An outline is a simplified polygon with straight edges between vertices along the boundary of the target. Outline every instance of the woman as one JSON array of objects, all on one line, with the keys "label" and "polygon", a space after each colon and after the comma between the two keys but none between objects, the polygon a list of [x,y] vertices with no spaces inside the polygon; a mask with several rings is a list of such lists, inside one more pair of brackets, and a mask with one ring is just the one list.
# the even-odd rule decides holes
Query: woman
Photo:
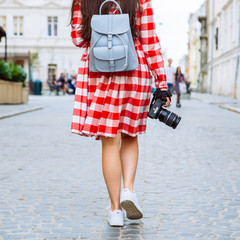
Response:
[{"label": "woman", "polygon": [[[95,136],[96,140],[101,140],[102,144],[102,161],[103,173],[111,201],[111,208],[108,215],[108,221],[111,226],[122,226],[124,225],[122,208],[126,210],[127,217],[130,219],[140,219],[143,215],[133,186],[138,162],[138,134],[145,133],[151,93],[151,71],[155,79],[156,86],[163,90],[167,90],[166,79],[164,68],[164,63],[161,51],[160,43],[155,31],[155,27],[153,19],[153,12],[151,0],[118,0],[123,12],[129,14],[132,33],[139,62],[137,70],[113,73],[95,73],[89,71],[89,62],[85,57],[89,51],[91,34],[90,21],[93,14],[98,14],[100,5],[105,1],[101,0],[74,0],[72,6],[72,39],[74,44],[78,47],[83,48],[84,52],[82,57],[78,74],[72,125],[72,132],[84,136]],[[109,14],[109,13],[120,14],[114,3],[110,2],[104,5],[103,14]],[[121,179],[122,175],[124,188],[121,193]],[[170,99],[169,97],[166,106],[170,105]]]},{"label": "woman", "polygon": [[184,76],[181,71],[181,69],[179,66],[176,71],[176,74],[175,74],[173,87],[175,90],[177,94],[177,100],[176,107],[179,108],[181,107],[180,101],[181,93],[179,84],[182,83],[186,82],[185,81]]}]

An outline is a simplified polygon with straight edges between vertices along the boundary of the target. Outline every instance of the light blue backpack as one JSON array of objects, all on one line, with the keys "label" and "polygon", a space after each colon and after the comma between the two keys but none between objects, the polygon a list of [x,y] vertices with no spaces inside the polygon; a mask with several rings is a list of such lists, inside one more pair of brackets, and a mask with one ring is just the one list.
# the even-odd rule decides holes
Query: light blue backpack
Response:
[{"label": "light blue backpack", "polygon": [[[99,15],[93,15],[91,22],[92,33],[91,34],[91,46],[90,51],[86,59],[90,56],[90,60],[89,67],[90,71],[95,72],[115,72],[128,71],[135,70],[139,64],[133,41],[129,19],[129,14],[123,14],[120,5],[114,0],[107,0],[102,3],[99,11]],[[108,15],[102,15],[102,9],[103,5],[108,2],[113,2],[117,5],[119,9],[121,14],[115,15],[110,14]]]}]

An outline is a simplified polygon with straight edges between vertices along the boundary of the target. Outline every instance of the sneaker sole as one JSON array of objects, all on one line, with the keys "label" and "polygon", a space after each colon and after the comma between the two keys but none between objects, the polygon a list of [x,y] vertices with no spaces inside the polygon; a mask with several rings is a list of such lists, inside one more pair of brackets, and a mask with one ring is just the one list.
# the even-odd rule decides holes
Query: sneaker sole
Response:
[{"label": "sneaker sole", "polygon": [[112,224],[112,226],[108,220],[108,224],[112,227],[123,227],[124,225],[125,224],[120,225],[122,224]]},{"label": "sneaker sole", "polygon": [[126,201],[122,201],[120,205],[121,205],[121,206],[126,212],[128,220],[129,219],[133,220],[137,220],[143,218],[143,215],[135,205],[132,201],[128,200],[124,200]]}]

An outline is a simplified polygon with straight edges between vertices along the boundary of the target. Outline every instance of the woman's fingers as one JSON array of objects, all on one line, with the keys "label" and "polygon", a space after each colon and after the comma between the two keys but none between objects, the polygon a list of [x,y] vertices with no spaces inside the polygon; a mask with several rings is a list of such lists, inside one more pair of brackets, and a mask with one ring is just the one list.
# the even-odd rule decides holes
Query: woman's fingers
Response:
[{"label": "woman's fingers", "polygon": [[162,106],[167,107],[169,106],[171,102],[169,97],[167,97],[167,101],[165,105]]}]

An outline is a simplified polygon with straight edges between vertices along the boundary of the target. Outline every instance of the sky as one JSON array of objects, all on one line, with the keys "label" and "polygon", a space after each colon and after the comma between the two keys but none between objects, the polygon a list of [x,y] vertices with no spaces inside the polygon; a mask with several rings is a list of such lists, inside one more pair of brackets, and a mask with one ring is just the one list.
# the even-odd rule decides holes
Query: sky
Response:
[{"label": "sky", "polygon": [[184,54],[187,54],[188,32],[189,28],[188,21],[190,13],[196,12],[200,7],[204,0],[152,0],[154,11],[154,15],[158,36],[159,36],[162,48],[162,52],[165,52],[167,58],[173,58],[173,66],[177,66],[179,64],[179,60],[183,57]]}]

